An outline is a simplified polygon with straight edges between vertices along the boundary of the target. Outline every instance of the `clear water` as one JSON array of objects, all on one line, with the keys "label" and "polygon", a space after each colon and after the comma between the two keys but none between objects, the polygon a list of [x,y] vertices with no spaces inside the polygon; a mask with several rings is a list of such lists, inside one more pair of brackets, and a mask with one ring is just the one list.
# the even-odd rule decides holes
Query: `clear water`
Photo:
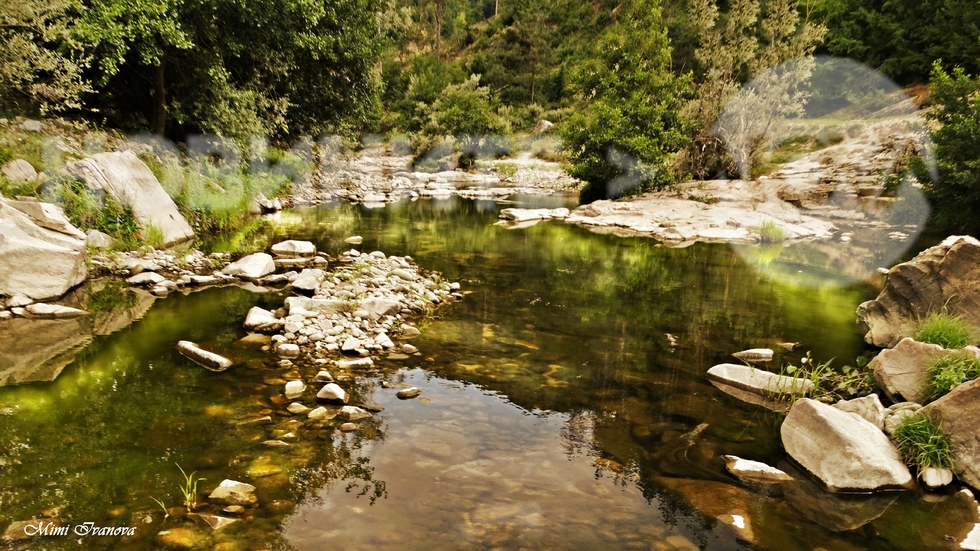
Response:
[{"label": "clear water", "polygon": [[[647,239],[600,235],[555,221],[511,231],[494,225],[500,204],[450,199],[399,203],[372,210],[345,204],[286,212],[264,231],[233,246],[260,249],[284,237],[309,239],[332,255],[346,249],[345,236],[362,235],[360,250],[412,256],[418,264],[461,283],[466,299],[439,310],[413,342],[423,354],[401,361],[379,361],[379,369],[346,384],[356,401],[386,408],[352,434],[310,425],[287,413],[280,396],[284,377],[314,375],[315,366],[283,368],[259,351],[235,345],[249,306],[281,306],[282,295],[225,287],[157,301],[140,321],[118,332],[92,339],[54,381],[0,387],[0,528],[12,521],[53,515],[63,523],[138,527],[133,537],[50,537],[23,544],[30,549],[146,549],[160,530],[189,527],[205,536],[204,549],[770,549],[774,550],[951,549],[971,525],[972,513],[958,497],[926,502],[915,491],[878,497],[831,498],[806,483],[783,490],[743,487],[726,473],[720,456],[727,453],[783,466],[777,415],[727,396],[707,382],[705,370],[743,348],[770,346],[783,353],[777,362],[793,360],[809,349],[815,358],[849,360],[865,351],[854,321],[854,308],[875,292],[867,286],[800,286],[759,273],[727,245],[699,245],[672,250]],[[175,513],[168,519],[152,497],[179,506],[182,477],[175,463],[201,477],[201,498],[225,477],[256,484],[259,503],[235,525],[213,534]],[[205,371],[174,353],[180,339],[210,343],[239,362],[224,374]],[[379,384],[381,379],[421,387],[423,399],[401,401]],[[775,346],[780,342],[802,342],[792,355]],[[562,199],[526,200],[534,206],[558,206]],[[281,437],[292,445],[273,449],[262,442]],[[739,533],[730,528],[734,517],[748,528]],[[300,401],[313,405],[313,388]],[[251,422],[269,414],[271,425]]]}]

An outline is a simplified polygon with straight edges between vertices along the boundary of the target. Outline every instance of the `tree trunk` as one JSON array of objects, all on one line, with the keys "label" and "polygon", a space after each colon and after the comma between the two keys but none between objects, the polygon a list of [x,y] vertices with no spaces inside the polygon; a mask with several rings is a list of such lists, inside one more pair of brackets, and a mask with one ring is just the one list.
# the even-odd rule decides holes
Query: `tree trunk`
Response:
[{"label": "tree trunk", "polygon": [[151,133],[158,135],[163,135],[166,129],[166,125],[168,116],[166,99],[165,76],[165,70],[166,58],[162,57],[155,68],[152,83],[151,95],[153,100],[153,112],[151,124]]},{"label": "tree trunk", "polygon": [[499,13],[499,0],[496,0],[495,3],[495,9],[494,16],[496,17]]},{"label": "tree trunk", "polygon": [[437,59],[441,59],[440,49],[441,37],[442,9],[442,0],[436,0],[435,5],[435,50]]}]

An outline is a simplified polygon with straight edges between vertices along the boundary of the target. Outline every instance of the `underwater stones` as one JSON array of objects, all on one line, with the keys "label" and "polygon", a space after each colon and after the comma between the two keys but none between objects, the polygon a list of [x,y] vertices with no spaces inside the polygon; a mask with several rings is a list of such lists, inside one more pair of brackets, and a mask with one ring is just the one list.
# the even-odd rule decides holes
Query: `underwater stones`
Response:
[{"label": "underwater stones", "polygon": [[210,500],[226,505],[236,505],[245,506],[255,503],[257,500],[254,495],[255,487],[249,484],[229,479],[224,479],[214,491],[208,496]]},{"label": "underwater stones", "polygon": [[734,476],[742,481],[760,483],[775,483],[792,480],[791,476],[781,470],[761,462],[743,459],[733,455],[724,455],[721,457],[725,460],[727,470]]},{"label": "underwater stones", "polygon": [[248,330],[261,333],[273,333],[283,329],[283,320],[275,316],[272,312],[256,306],[251,308],[247,315],[243,326]]},{"label": "underwater stones", "polygon": [[275,264],[272,257],[265,253],[255,253],[244,257],[230,264],[220,271],[222,274],[239,277],[245,279],[252,280],[256,280],[272,273],[275,271]]},{"label": "underwater stones", "polygon": [[772,360],[773,356],[773,351],[768,348],[754,348],[734,353],[732,354],[735,358],[751,362],[767,362]]},{"label": "underwater stones", "polygon": [[321,400],[333,402],[346,403],[348,399],[347,393],[340,386],[335,383],[329,383],[322,388],[318,392],[316,396],[318,400]]},{"label": "underwater stones", "polygon": [[276,244],[271,247],[272,254],[278,257],[291,258],[312,258],[316,253],[316,246],[310,241],[288,240]]},{"label": "underwater stones", "polygon": [[314,409],[310,411],[307,415],[308,419],[315,421],[321,421],[329,419],[335,416],[335,414],[333,414],[326,408],[321,406]]},{"label": "underwater stones", "polygon": [[298,380],[294,380],[286,383],[285,388],[285,394],[287,398],[291,399],[296,398],[302,395],[306,388],[306,385],[302,381]]},{"label": "underwater stones", "polygon": [[223,371],[229,368],[233,363],[231,360],[220,355],[203,349],[194,343],[187,341],[179,341],[177,345],[177,349],[180,354],[203,367],[212,371]]},{"label": "underwater stones", "polygon": [[778,398],[787,398],[793,395],[808,395],[813,389],[813,383],[808,380],[779,375],[744,365],[732,364],[719,364],[709,369],[707,373],[708,377],[712,382],[726,385],[765,397]]},{"label": "underwater stones", "polygon": [[371,417],[371,414],[362,408],[355,406],[344,406],[338,415],[342,419],[346,421],[351,422],[366,418]]},{"label": "underwater stones", "polygon": [[224,517],[218,515],[199,513],[190,513],[186,516],[195,522],[199,522],[209,527],[216,532],[221,530],[239,521],[239,519]]},{"label": "underwater stones", "polygon": [[374,366],[374,361],[369,357],[363,357],[349,360],[340,360],[337,362],[340,369],[368,369]]},{"label": "underwater stones", "polygon": [[405,389],[399,390],[395,395],[400,399],[409,399],[417,397],[421,394],[421,390],[416,387],[410,387]]},{"label": "underwater stones", "polygon": [[287,407],[287,411],[293,414],[298,415],[305,415],[309,413],[312,409],[298,402],[293,402]]},{"label": "underwater stones", "polygon": [[352,432],[358,429],[357,423],[347,422],[340,425],[339,429],[343,432]]},{"label": "underwater stones", "polygon": [[199,550],[211,548],[211,538],[206,534],[195,528],[183,526],[179,526],[158,533],[155,538],[155,543],[159,546],[165,549],[182,550]]},{"label": "underwater stones", "polygon": [[811,399],[803,398],[795,402],[780,428],[783,445],[787,452],[796,462],[823,482],[829,491],[870,491],[913,487],[915,482],[897,450],[880,429],[863,418]]}]

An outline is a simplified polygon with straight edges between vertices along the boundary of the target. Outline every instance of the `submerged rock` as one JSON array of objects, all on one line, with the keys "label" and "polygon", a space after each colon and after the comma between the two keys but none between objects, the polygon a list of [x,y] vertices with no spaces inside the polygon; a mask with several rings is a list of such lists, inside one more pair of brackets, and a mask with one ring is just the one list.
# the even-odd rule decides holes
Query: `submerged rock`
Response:
[{"label": "submerged rock", "polygon": [[734,476],[740,480],[748,482],[761,483],[769,484],[792,480],[791,476],[781,470],[761,462],[743,459],[733,455],[725,455],[721,457],[725,460],[727,470]]},{"label": "submerged rock", "polygon": [[421,390],[416,387],[410,387],[405,389],[399,390],[395,395],[400,399],[409,399],[417,397],[421,394]]},{"label": "submerged rock", "polygon": [[767,362],[772,360],[773,356],[773,350],[766,348],[754,348],[738,352],[731,354],[736,358],[752,362]]},{"label": "submerged rock", "polygon": [[177,347],[178,352],[187,358],[212,371],[223,371],[229,368],[233,363],[231,360],[220,355],[203,349],[194,343],[187,341],[179,341]]},{"label": "submerged rock", "polygon": [[208,497],[212,500],[225,505],[239,505],[243,506],[255,503],[257,500],[254,495],[255,487],[249,484],[229,479],[225,479],[219,485]]},{"label": "submerged rock", "polygon": [[16,184],[31,182],[37,179],[38,173],[30,163],[22,159],[15,159],[6,163],[0,167],[0,171],[11,183]]},{"label": "submerged rock", "polygon": [[286,383],[284,393],[287,398],[291,399],[296,398],[302,395],[306,388],[306,385],[302,381],[298,380],[294,380]]},{"label": "submerged rock", "polygon": [[761,396],[775,398],[786,398],[796,395],[804,396],[813,391],[813,383],[808,380],[780,375],[748,366],[736,364],[719,364],[709,369],[707,373],[709,379],[713,382],[717,382],[744,390]]},{"label": "submerged rock", "polygon": [[206,534],[202,533],[199,529],[182,526],[168,529],[169,530],[160,531],[155,538],[155,543],[159,546],[165,549],[186,550],[201,550],[210,548],[211,544],[211,538]]},{"label": "submerged rock", "polygon": [[858,415],[846,412],[814,400],[803,398],[794,404],[780,428],[783,445],[789,455],[800,465],[823,482],[827,489],[833,492],[850,491],[871,491],[912,487],[914,483],[911,474],[896,449],[880,429]]}]

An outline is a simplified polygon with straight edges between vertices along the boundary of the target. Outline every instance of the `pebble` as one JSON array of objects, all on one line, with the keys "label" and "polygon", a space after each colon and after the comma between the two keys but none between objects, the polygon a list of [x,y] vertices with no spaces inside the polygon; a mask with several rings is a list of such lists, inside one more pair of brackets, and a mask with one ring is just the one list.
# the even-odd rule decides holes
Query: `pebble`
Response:
[{"label": "pebble", "polygon": [[408,387],[410,388],[403,389],[397,392],[396,395],[399,399],[409,399],[417,397],[421,394],[421,390],[416,387]]}]

